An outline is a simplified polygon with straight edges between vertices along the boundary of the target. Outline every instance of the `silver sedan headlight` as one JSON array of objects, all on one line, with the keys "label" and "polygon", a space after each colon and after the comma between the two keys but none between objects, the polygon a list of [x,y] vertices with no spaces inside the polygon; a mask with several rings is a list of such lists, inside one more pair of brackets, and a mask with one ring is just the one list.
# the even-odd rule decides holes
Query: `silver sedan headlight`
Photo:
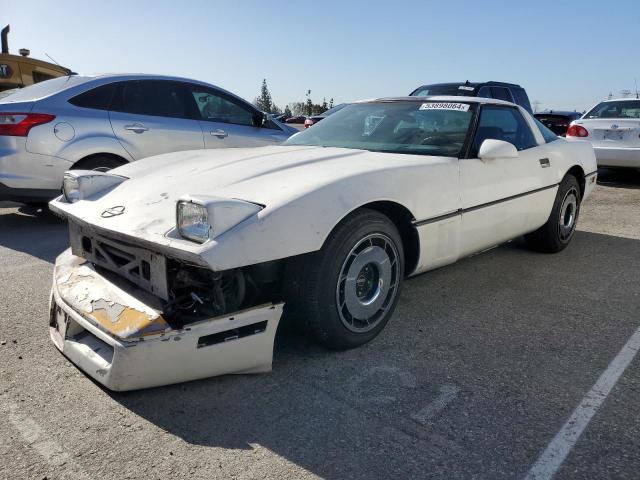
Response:
[{"label": "silver sedan headlight", "polygon": [[242,200],[205,196],[186,196],[178,201],[176,215],[178,233],[184,238],[199,243],[203,243],[209,239],[213,239],[254,215],[265,207],[262,205]]}]

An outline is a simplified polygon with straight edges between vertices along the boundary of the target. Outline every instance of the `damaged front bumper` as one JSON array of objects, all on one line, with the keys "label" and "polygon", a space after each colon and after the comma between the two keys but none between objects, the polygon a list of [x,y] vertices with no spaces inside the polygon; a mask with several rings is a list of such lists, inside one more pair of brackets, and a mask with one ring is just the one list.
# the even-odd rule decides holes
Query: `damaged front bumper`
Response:
[{"label": "damaged front bumper", "polygon": [[57,348],[76,365],[95,380],[111,390],[122,391],[153,387],[225,374],[266,372],[271,370],[274,338],[282,312],[283,304],[267,304],[224,316],[193,322],[181,328],[172,328],[162,315],[161,304],[159,298],[121,279],[101,274],[87,261],[72,254],[70,248],[56,259],[50,309],[50,336]]}]

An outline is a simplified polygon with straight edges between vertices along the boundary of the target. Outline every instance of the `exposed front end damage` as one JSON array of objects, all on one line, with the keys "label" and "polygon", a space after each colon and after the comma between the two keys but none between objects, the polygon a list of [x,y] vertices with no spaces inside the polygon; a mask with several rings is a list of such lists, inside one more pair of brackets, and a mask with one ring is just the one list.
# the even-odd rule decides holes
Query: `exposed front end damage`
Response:
[{"label": "exposed front end damage", "polygon": [[[282,303],[268,302],[247,307],[248,281],[242,273],[223,274],[207,273],[202,268],[180,268],[180,262],[128,245],[80,233],[78,227],[70,225],[72,248],[62,253],[56,260],[50,312],[50,336],[57,348],[82,370],[109,389],[121,391],[152,387],[224,374],[265,372],[271,369],[274,338],[282,312]],[[213,284],[205,277],[198,285],[198,275],[213,275]]]}]

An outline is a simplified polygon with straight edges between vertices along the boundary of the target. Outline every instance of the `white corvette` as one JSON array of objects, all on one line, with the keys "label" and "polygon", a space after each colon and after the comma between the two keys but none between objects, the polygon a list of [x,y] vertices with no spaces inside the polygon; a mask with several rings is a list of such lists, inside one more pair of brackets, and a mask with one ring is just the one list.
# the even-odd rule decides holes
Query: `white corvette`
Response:
[{"label": "white corvette", "polygon": [[598,165],[606,167],[636,168],[640,169],[640,99],[623,98],[619,99],[604,101],[595,106],[581,118],[572,122],[567,131],[567,141],[583,140],[591,143],[594,149]]},{"label": "white corvette", "polygon": [[520,107],[499,100],[461,97],[410,97],[353,103],[312,128],[291,137],[284,145],[261,148],[179,152],[153,157],[106,172],[72,171],[65,176],[63,195],[50,203],[51,209],[69,220],[71,248],[56,259],[49,329],[56,347],[94,379],[115,391],[141,388],[222,374],[266,371],[271,368],[274,335],[282,313],[303,324],[319,343],[334,350],[360,346],[378,335],[393,314],[404,278],[435,268],[522,235],[535,249],[554,253],[566,247],[574,233],[582,201],[595,186],[596,164],[592,146],[583,142],[571,143],[555,136]]}]

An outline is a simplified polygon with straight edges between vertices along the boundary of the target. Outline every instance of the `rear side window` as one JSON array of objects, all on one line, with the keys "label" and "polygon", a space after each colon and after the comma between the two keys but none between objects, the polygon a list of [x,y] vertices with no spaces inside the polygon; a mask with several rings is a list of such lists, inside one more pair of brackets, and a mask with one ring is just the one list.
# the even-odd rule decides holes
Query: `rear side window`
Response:
[{"label": "rear side window", "polygon": [[535,122],[539,129],[546,143],[549,143],[558,139],[558,137],[554,132],[544,125],[541,121],[534,117]]},{"label": "rear side window", "polygon": [[492,97],[498,99],[510,102],[514,101],[510,92],[507,88],[501,87],[491,87],[491,89]]},{"label": "rear side window", "polygon": [[194,105],[189,93],[183,85],[177,82],[158,80],[140,80],[123,82],[111,105],[111,110],[134,114],[178,118],[194,118]]},{"label": "rear side window", "polygon": [[480,147],[483,141],[487,139],[493,139],[505,141],[512,144],[520,151],[537,146],[535,138],[528,124],[516,108],[489,106],[485,105],[482,109],[471,153],[472,158],[477,158]]},{"label": "rear side window", "polygon": [[512,88],[512,92],[515,97],[515,103],[516,103],[526,109],[530,113],[532,113],[532,108],[528,96],[526,92],[523,88]]},{"label": "rear side window", "polygon": [[484,86],[480,88],[477,95],[478,97],[489,98],[493,98],[490,87]]},{"label": "rear side window", "polygon": [[78,107],[104,110],[108,110],[112,99],[116,84],[112,83],[111,84],[103,85],[87,91],[74,97],[68,102]]}]

